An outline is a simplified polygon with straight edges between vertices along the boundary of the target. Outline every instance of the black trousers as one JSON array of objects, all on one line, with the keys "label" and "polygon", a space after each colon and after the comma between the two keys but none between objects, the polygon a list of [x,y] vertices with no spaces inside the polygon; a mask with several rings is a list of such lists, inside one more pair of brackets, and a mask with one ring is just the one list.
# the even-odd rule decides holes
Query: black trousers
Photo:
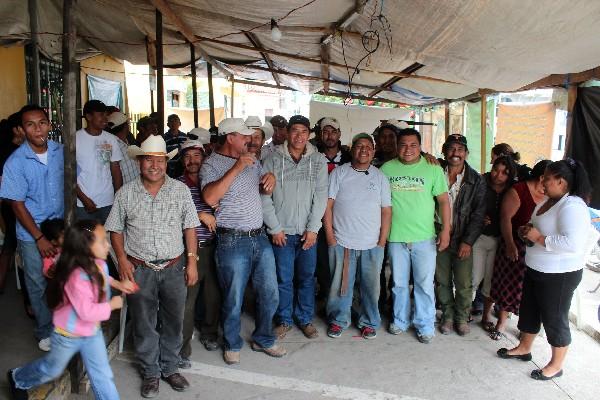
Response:
[{"label": "black trousers", "polygon": [[520,307],[518,327],[520,331],[537,335],[543,322],[548,342],[552,347],[565,347],[571,343],[571,336],[568,315],[574,291],[582,280],[583,270],[563,273],[543,273],[527,267],[524,279],[522,296]]}]

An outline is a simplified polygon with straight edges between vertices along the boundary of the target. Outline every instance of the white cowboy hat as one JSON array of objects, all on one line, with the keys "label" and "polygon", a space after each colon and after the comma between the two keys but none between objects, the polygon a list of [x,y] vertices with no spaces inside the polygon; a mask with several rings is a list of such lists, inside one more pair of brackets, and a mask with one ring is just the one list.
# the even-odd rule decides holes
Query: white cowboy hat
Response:
[{"label": "white cowboy hat", "polygon": [[166,144],[163,138],[157,135],[158,136],[150,136],[142,143],[140,147],[133,145],[128,147],[127,152],[130,158],[135,158],[139,156],[162,156],[166,157],[170,160],[178,153],[178,149],[175,149],[167,154],[166,149]]},{"label": "white cowboy hat", "polygon": [[210,143],[211,135],[209,131],[203,128],[194,128],[187,134],[189,135],[193,135],[197,136],[197,140],[203,144],[208,144]]}]

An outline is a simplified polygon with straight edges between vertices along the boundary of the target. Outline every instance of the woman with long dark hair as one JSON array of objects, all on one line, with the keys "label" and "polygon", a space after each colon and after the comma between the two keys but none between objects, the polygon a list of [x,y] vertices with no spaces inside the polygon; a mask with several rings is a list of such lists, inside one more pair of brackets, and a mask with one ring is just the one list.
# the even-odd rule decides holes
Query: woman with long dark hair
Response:
[{"label": "woman with long dark hair", "polygon": [[543,179],[543,185],[548,199],[536,207],[531,219],[531,223],[523,226],[519,231],[520,235],[532,244],[527,249],[525,259],[527,267],[525,275],[518,327],[521,332],[519,345],[512,349],[501,348],[497,354],[502,358],[514,358],[526,361],[531,360],[531,348],[543,322],[547,339],[552,349],[552,357],[548,364],[541,369],[536,369],[531,372],[531,378],[538,380],[548,380],[562,375],[562,368],[571,339],[568,315],[574,291],[581,281],[583,266],[585,262],[587,237],[591,228],[588,208],[585,202],[591,192],[591,188],[586,170],[581,163],[572,159],[566,159],[548,164]]},{"label": "woman with long dark hair", "polygon": [[528,222],[536,205],[545,199],[542,179],[546,166],[552,161],[544,160],[537,163],[531,171],[527,180],[516,184],[506,192],[501,205],[501,214],[500,221],[501,239],[494,264],[491,292],[491,297],[499,308],[498,319],[495,327],[491,329],[490,337],[495,340],[499,340],[504,333],[506,324],[510,313],[518,314],[522,293],[523,279],[526,267],[524,261],[526,244],[517,234],[517,229]]}]

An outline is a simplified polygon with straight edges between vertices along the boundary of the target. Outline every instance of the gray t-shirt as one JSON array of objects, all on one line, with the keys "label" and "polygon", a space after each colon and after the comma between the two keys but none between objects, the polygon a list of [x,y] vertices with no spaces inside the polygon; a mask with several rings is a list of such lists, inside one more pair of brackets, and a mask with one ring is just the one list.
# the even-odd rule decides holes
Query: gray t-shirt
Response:
[{"label": "gray t-shirt", "polygon": [[[246,231],[261,228],[263,224],[262,204],[259,189],[260,180],[263,173],[261,164],[257,161],[251,166],[245,168],[235,179],[221,200],[215,214],[218,227],[241,230]],[[230,170],[237,161],[237,159],[214,152],[204,161],[200,171],[201,188],[222,178],[228,170]]]},{"label": "gray t-shirt", "polygon": [[381,224],[381,208],[391,207],[391,197],[388,179],[375,166],[370,166],[367,174],[354,170],[349,162],[335,168],[330,176],[328,197],[335,200],[333,208],[333,229],[338,244],[348,249],[361,250],[366,250],[376,247],[379,239]]}]

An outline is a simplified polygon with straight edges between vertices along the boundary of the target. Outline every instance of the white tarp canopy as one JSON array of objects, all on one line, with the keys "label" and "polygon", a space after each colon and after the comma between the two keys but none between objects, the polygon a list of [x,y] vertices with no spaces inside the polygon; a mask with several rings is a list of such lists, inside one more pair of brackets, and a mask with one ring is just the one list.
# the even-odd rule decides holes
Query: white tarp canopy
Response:
[{"label": "white tarp canopy", "polygon": [[[600,66],[600,48],[597,37],[600,30],[600,1],[594,0],[443,0],[368,0],[361,13],[345,28],[345,33],[333,35],[326,51],[329,59],[330,92],[349,93],[348,78],[358,67],[360,71],[360,82],[354,77],[351,92],[355,95],[374,96],[417,105],[464,97],[482,88],[498,91],[512,91],[552,74],[576,73]],[[322,78],[322,41],[327,38],[332,28],[365,1],[343,0],[86,0],[77,2],[77,31],[81,37],[78,56],[83,58],[97,51],[138,64],[147,62],[146,37],[155,38],[155,6],[165,5],[177,15],[180,22],[163,12],[165,65],[189,64],[189,47],[181,36],[182,25],[198,38],[197,46],[235,73],[236,78],[269,81],[274,79],[270,72],[256,69],[267,65],[260,53],[235,45],[254,46],[243,31],[250,31],[261,47],[268,50],[273,67],[287,72]],[[27,0],[1,0],[0,5],[0,45],[29,40],[30,32]],[[43,52],[52,57],[60,57],[62,24],[62,0],[38,0],[40,41]],[[279,73],[280,84],[309,92],[323,89],[323,81]],[[377,32],[380,46],[370,56],[363,44],[363,39],[374,36],[366,31]],[[269,20],[276,19],[284,37],[278,42],[271,40]],[[413,75],[451,82],[406,77],[390,82],[394,75],[416,65]],[[366,39],[366,47],[372,49],[377,41]],[[386,84],[385,90],[375,94],[374,89]]]}]

